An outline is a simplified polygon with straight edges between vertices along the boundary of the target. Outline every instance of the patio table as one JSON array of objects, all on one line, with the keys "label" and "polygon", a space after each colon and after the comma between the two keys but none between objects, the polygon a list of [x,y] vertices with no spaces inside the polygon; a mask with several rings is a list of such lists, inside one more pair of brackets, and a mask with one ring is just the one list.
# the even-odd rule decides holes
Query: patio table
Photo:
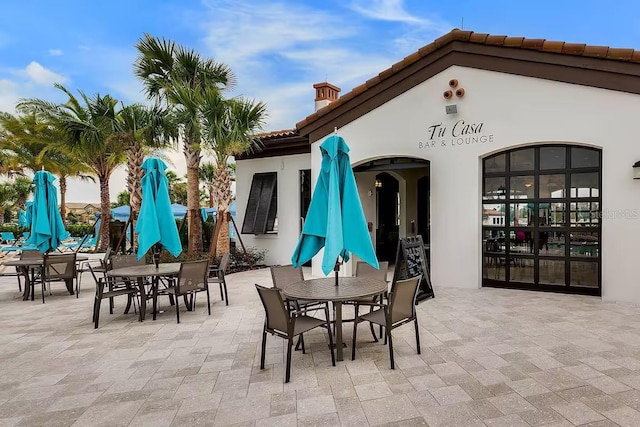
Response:
[{"label": "patio table", "polygon": [[[181,263],[160,263],[157,268],[154,264],[149,264],[119,268],[107,271],[107,276],[112,277],[124,277],[137,280],[140,296],[140,321],[144,320],[146,313],[146,307],[147,293],[145,287],[144,278],[148,277],[152,278],[152,293],[157,292],[158,281],[160,277],[168,277],[177,276],[180,270]],[[156,314],[156,308],[154,305],[153,312],[154,321]]]},{"label": "patio table", "polygon": [[387,289],[387,282],[364,277],[340,277],[336,287],[334,277],[326,277],[328,278],[311,279],[293,283],[282,287],[283,294],[289,299],[321,301],[332,302],[335,310],[336,334],[336,360],[343,361],[342,330],[342,302],[367,297],[372,297],[384,293]]},{"label": "patio table", "polygon": [[[33,258],[10,260],[3,263],[3,265],[17,267],[23,275],[25,279],[25,288],[23,292],[23,301],[27,301],[31,295],[31,300],[34,300],[34,295],[32,295],[30,291],[31,287],[31,282],[35,280],[35,272],[36,268],[44,266],[44,257],[39,258]],[[67,282],[66,286],[71,296],[74,294],[72,283]],[[76,263],[88,260],[88,256],[76,256]],[[29,274],[30,270],[32,274]]]}]

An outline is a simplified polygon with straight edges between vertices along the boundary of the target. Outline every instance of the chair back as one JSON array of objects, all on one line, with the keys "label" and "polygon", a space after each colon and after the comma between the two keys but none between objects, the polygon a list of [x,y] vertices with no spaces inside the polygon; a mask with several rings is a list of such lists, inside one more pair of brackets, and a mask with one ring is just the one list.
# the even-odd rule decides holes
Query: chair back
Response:
[{"label": "chair back", "polygon": [[224,274],[226,273],[229,266],[230,260],[230,255],[229,253],[225,253],[222,257],[218,268],[221,273]]},{"label": "chair back", "polygon": [[205,288],[207,283],[208,269],[208,259],[198,261],[182,263],[179,272],[176,284],[176,293],[179,295],[195,290]]},{"label": "chair back", "polygon": [[[98,278],[91,264],[87,264],[89,270],[95,282],[97,287],[103,286],[103,282],[108,280],[106,276]],[[105,274],[103,271],[103,275]]]},{"label": "chair back", "polygon": [[363,261],[358,261],[356,265],[356,277],[364,277],[382,281],[387,281],[388,261],[379,262],[379,269],[376,269],[367,263]]},{"label": "chair back", "polygon": [[389,298],[389,312],[390,310],[392,324],[402,320],[415,317],[415,302],[420,281],[422,277],[421,275],[408,279],[396,281],[392,286]]},{"label": "chair back", "polygon": [[8,243],[14,242],[16,239],[16,238],[13,232],[0,232],[0,238]]},{"label": "chair back", "polygon": [[110,267],[112,248],[109,246],[106,251],[103,258],[98,261],[100,261],[100,265],[104,271],[108,270]]},{"label": "chair back", "polygon": [[46,254],[44,257],[44,278],[47,280],[68,279],[72,279],[76,277],[76,253],[70,253],[68,254]]},{"label": "chair back", "polygon": [[144,257],[139,260],[135,254],[129,255],[116,255],[111,258],[111,269],[115,269],[136,266],[141,265],[145,265],[146,261]]},{"label": "chair back", "polygon": [[281,266],[271,266],[270,269],[274,288],[281,289],[285,286],[294,283],[299,282],[304,280],[302,268],[296,268],[291,265],[285,265]]},{"label": "chair back", "polygon": [[289,334],[289,316],[280,292],[277,288],[267,288],[256,284],[256,288],[260,297],[262,303],[265,310],[266,320],[266,326],[268,330],[276,330],[287,335]]},{"label": "chair back", "polygon": [[43,255],[40,251],[36,250],[23,250],[20,255],[19,259],[23,260],[24,259],[42,259]]}]

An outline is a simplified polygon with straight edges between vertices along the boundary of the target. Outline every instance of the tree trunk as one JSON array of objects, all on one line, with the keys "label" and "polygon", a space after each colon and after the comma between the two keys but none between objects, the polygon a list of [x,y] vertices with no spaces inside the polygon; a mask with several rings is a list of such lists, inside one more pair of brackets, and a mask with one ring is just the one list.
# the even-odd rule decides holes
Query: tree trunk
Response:
[{"label": "tree trunk", "polygon": [[202,232],[201,215],[199,209],[199,177],[200,151],[191,145],[185,143],[184,151],[187,167],[187,190],[188,228],[189,232],[188,245],[188,255],[196,255],[202,253]]},{"label": "tree trunk", "polygon": [[223,164],[217,164],[216,175],[213,185],[215,186],[214,195],[218,205],[217,210],[217,220],[221,222],[220,234],[218,240],[216,253],[219,255],[225,254],[230,252],[229,222],[225,214],[229,211],[229,207],[232,200],[231,183],[230,177],[226,166],[226,159]]},{"label": "tree trunk", "polygon": [[207,186],[209,194],[209,208],[211,208],[215,207],[215,196],[214,187],[212,183],[208,183]]},{"label": "tree trunk", "polygon": [[101,211],[100,241],[98,246],[100,250],[106,250],[110,245],[109,227],[111,216],[110,200],[109,181],[109,176],[99,176],[100,191]]},{"label": "tree trunk", "polygon": [[[130,201],[131,213],[130,217],[133,225],[134,230],[140,210],[142,198],[142,191],[141,180],[144,176],[144,172],[142,168],[142,164],[144,159],[144,152],[140,143],[135,142],[129,146],[127,161],[128,165],[127,188],[130,194]],[[135,248],[137,245],[137,233],[134,232],[133,241],[132,243]]]},{"label": "tree trunk", "polygon": [[66,201],[67,183],[67,179],[65,175],[62,175],[59,177],[60,191],[61,196],[60,201],[60,213],[64,224],[67,224],[66,211]]},{"label": "tree trunk", "polygon": [[0,208],[0,226],[3,226],[4,224],[4,219],[6,208],[2,208],[1,210]]}]

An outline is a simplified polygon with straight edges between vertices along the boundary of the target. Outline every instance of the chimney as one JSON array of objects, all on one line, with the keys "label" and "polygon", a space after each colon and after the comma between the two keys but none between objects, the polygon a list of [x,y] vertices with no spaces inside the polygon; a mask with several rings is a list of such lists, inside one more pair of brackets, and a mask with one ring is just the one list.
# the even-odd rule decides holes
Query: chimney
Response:
[{"label": "chimney", "polygon": [[332,102],[338,99],[341,89],[327,82],[323,82],[312,85],[316,91],[315,104],[315,111],[316,111],[326,106]]}]

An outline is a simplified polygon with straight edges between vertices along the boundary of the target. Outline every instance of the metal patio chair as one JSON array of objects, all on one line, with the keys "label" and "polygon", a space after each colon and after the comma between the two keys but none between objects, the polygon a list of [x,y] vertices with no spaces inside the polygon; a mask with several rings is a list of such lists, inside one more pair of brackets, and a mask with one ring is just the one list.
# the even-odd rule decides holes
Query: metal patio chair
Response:
[{"label": "metal patio chair", "polygon": [[[363,261],[358,261],[356,265],[356,277],[364,277],[387,282],[388,263],[387,261],[379,262],[379,269],[376,269]],[[383,302],[384,295],[376,295],[376,296],[357,299],[358,300],[347,301],[343,304],[348,305],[354,305],[354,319],[343,319],[343,322],[355,321],[358,316],[359,305],[369,303]],[[372,323],[370,323],[370,328],[374,341],[377,342],[378,340]],[[380,337],[382,337],[382,326],[380,329]],[[370,311],[372,311],[373,307],[370,307]]]},{"label": "metal patio chair", "polygon": [[288,310],[282,298],[281,292],[276,288],[268,288],[255,284],[265,311],[265,320],[262,337],[261,354],[261,360],[260,365],[261,369],[265,369],[265,359],[267,332],[287,340],[287,352],[285,378],[285,383],[290,382],[291,360],[293,341],[294,337],[321,326],[326,327],[329,335],[329,345],[331,353],[332,365],[335,366],[335,358],[331,328],[328,320],[329,316],[328,303],[326,303],[324,308],[326,319],[320,319],[306,315],[306,310]]},{"label": "metal patio chair", "polygon": [[393,350],[392,330],[409,322],[414,322],[416,340],[417,354],[421,354],[419,335],[419,327],[417,319],[415,305],[418,288],[421,279],[421,275],[409,279],[396,281],[393,285],[388,298],[389,304],[369,303],[356,303],[356,314],[360,305],[367,305],[373,307],[379,307],[379,309],[355,318],[352,342],[352,360],[355,360],[357,329],[359,322],[366,321],[385,327],[385,344],[388,339],[391,369],[395,369]]},{"label": "metal patio chair", "polygon": [[[207,302],[208,314],[211,315],[210,297],[208,283],[208,259],[198,261],[185,263],[181,264],[179,273],[177,278],[174,282],[174,286],[169,287],[165,292],[175,296],[175,302],[177,323],[180,323],[180,318],[179,297],[184,296],[186,301],[187,296],[191,296],[191,311],[195,311],[195,297],[198,292],[206,292],[207,298]],[[157,293],[154,291],[153,302],[153,309],[155,314],[157,306]]]},{"label": "metal patio chair", "polygon": [[[67,288],[73,294],[73,281],[77,278],[76,263],[76,253],[54,254],[44,254],[43,268],[41,273],[42,293],[43,304],[45,301],[45,288],[47,284],[51,295],[51,282],[58,281],[65,282]],[[32,292],[34,292],[34,280],[32,282]]]},{"label": "metal patio chair", "polygon": [[225,275],[230,263],[230,255],[231,254],[227,253],[222,256],[220,263],[217,267],[213,267],[209,269],[209,284],[219,284],[220,288],[221,299],[224,301],[227,306],[229,305],[227,287]]}]

